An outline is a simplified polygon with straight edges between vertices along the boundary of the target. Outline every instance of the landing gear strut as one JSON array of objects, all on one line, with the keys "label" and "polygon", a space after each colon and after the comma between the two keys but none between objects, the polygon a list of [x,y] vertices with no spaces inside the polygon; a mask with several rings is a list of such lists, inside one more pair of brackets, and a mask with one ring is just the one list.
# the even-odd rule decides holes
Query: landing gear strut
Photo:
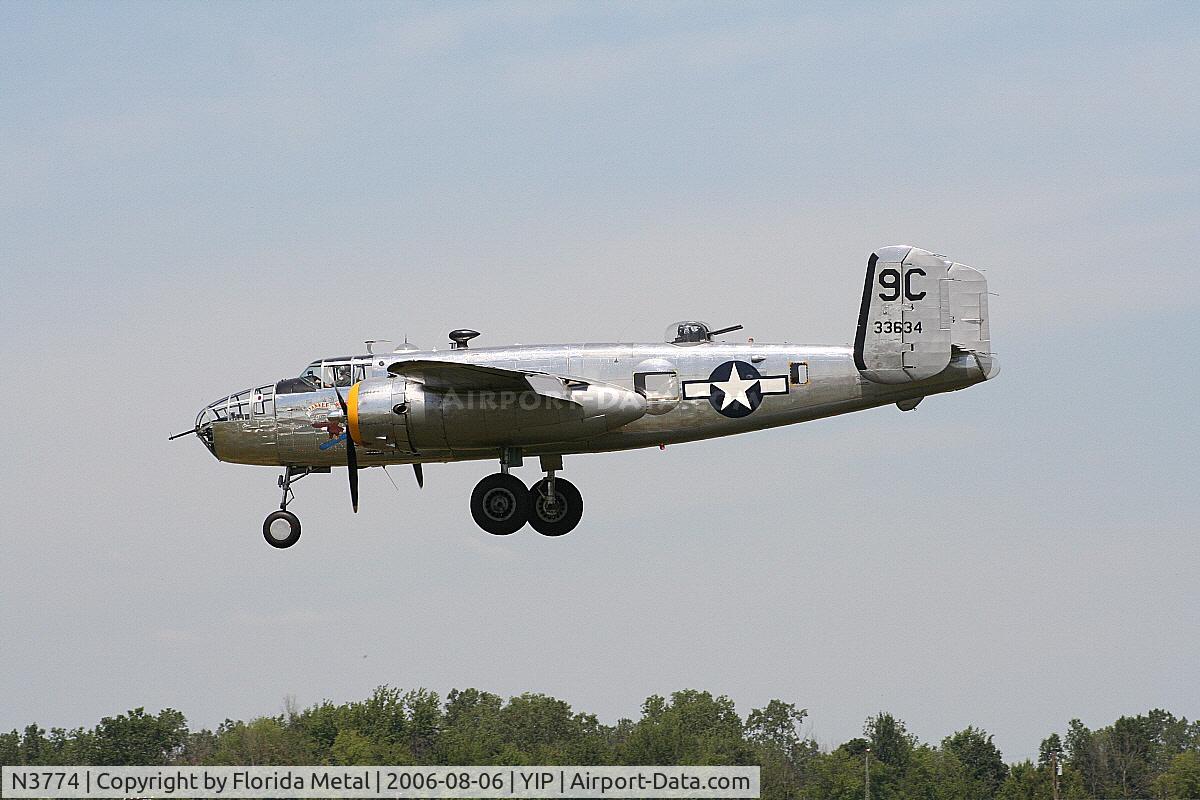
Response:
[{"label": "landing gear strut", "polygon": [[288,466],[277,482],[283,493],[280,509],[268,515],[263,523],[263,535],[268,544],[276,548],[283,549],[293,546],[301,536],[301,524],[297,516],[286,510],[287,506],[294,496],[290,485],[315,471],[310,468]]}]

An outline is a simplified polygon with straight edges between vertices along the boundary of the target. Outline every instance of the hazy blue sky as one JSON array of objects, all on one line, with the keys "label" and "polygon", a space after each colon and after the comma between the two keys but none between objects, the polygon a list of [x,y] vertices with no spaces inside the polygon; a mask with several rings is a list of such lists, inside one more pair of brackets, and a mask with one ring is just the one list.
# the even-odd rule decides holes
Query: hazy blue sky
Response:
[{"label": "hazy blue sky", "polygon": [[[1033,755],[1041,738],[1077,715],[1093,726],[1156,706],[1200,717],[1200,558],[1195,365],[1200,203],[1200,15],[1191,3],[864,6],[841,4],[2,4],[0,8],[0,335],[7,423],[0,473],[0,727],[88,724],[136,705],[179,707],[196,726],[279,711],[290,694],[301,704],[364,697],[375,684],[549,692],[614,722],[652,693],[696,686],[732,696],[743,714],[777,696],[810,709],[809,733],[828,745],[857,734],[867,714],[890,709],[926,741],[973,723],[993,732],[1008,758]],[[214,397],[296,373],[309,361],[384,336],[439,347],[452,327],[477,327],[483,343],[657,339],[671,320],[695,316],[767,340],[843,343],[852,338],[865,260],[875,246],[910,242],[987,270],[1001,380],[900,413],[893,408],[715,442],[567,460],[588,505],[583,525],[563,540],[488,537],[471,523],[466,498],[490,463],[432,466],[420,492],[407,472],[363,474],[363,513],[351,515],[342,473],[297,485],[304,539],[286,553],[265,546],[260,521],[279,502],[274,470],[219,464],[194,441],[165,442]]]}]

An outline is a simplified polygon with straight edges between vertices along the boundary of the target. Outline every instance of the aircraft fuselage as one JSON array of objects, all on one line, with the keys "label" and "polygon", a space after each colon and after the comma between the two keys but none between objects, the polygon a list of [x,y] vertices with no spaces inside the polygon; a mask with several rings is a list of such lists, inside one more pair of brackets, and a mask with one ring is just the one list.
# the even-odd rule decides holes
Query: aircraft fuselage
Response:
[{"label": "aircraft fuselage", "polygon": [[[506,403],[517,418],[534,401],[515,394],[457,398],[460,408],[475,403],[479,425],[455,419],[441,392],[436,396],[405,377],[383,377],[381,362],[391,363],[397,356],[366,355],[355,357],[377,381],[399,382],[398,394],[410,399],[403,415],[411,435],[405,449],[366,446],[358,455],[359,466],[497,458],[498,448],[517,445],[528,455],[604,452],[687,442],[792,424],[961,389],[987,379],[985,371],[994,372],[994,360],[983,363],[973,354],[958,353],[945,370],[932,378],[904,384],[877,384],[862,377],[854,362],[851,347],[711,342],[684,346],[669,344],[586,344],[518,346],[403,353],[403,358],[436,360],[566,376],[618,387],[645,399],[645,412],[611,430],[562,427],[556,440],[531,442],[506,433],[503,423],[487,425],[488,417],[500,419]],[[247,406],[211,423],[213,452],[221,461],[276,466],[345,466],[345,443],[336,441],[344,425],[327,419],[340,406],[334,388],[273,394],[273,403],[263,401],[272,386],[231,396],[229,407]],[[745,388],[745,393],[731,400],[722,390],[731,361],[737,365],[736,389]]]}]

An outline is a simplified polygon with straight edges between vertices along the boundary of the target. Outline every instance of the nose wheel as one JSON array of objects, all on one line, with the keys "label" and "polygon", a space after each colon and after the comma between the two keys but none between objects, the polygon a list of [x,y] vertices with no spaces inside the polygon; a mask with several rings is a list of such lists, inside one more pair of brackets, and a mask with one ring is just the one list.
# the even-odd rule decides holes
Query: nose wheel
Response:
[{"label": "nose wheel", "polygon": [[297,542],[301,534],[301,523],[295,515],[285,510],[278,510],[268,515],[263,525],[263,533],[267,543],[273,547],[281,549],[289,548]]}]

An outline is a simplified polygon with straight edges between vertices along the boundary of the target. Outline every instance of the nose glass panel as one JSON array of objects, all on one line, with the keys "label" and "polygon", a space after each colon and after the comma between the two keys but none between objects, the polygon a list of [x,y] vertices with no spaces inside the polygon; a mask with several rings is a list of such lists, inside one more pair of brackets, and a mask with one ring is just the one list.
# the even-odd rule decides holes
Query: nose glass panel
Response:
[{"label": "nose glass panel", "polygon": [[244,423],[255,422],[255,429],[263,424],[273,424],[275,416],[275,386],[272,384],[242,391],[219,399],[202,408],[196,419],[196,427],[200,439],[215,456],[213,424],[226,422],[239,423],[239,429]]},{"label": "nose glass panel", "polygon": [[248,419],[250,415],[250,408],[253,392],[252,390],[247,389],[228,397],[224,405],[225,419],[232,421],[238,421]]},{"label": "nose glass panel", "polygon": [[275,412],[274,403],[275,385],[267,385],[258,388],[244,390],[212,402],[201,411],[197,419],[197,425],[208,423],[227,421],[243,421],[253,418],[274,417]]}]

